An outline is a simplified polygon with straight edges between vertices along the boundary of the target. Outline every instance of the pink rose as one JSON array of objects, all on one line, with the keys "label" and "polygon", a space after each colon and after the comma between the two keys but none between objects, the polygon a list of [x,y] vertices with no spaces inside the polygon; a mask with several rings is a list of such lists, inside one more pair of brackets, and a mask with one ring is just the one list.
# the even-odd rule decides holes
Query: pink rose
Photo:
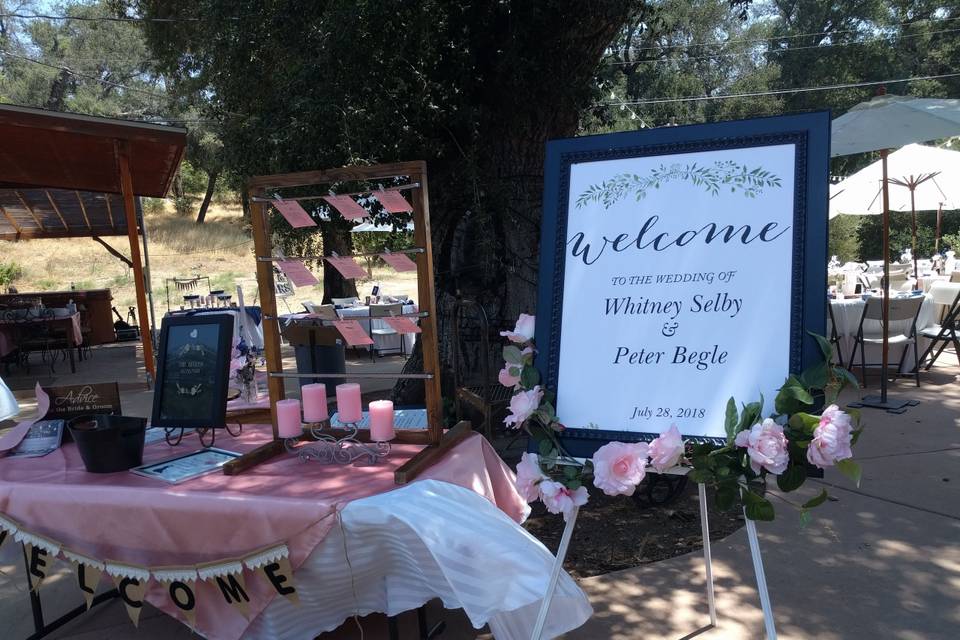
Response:
[{"label": "pink rose", "polygon": [[739,447],[746,447],[751,461],[751,467],[755,473],[760,473],[761,467],[776,475],[781,474],[787,467],[789,460],[786,437],[784,436],[782,427],[769,418],[760,423],[756,424],[748,430],[741,431],[736,435],[735,444]]},{"label": "pink rose", "polygon": [[610,442],[599,448],[593,455],[594,478],[593,483],[606,494],[611,496],[620,495],[632,495],[636,487],[644,478],[648,454],[648,445],[644,443],[632,443]]},{"label": "pink rose", "polygon": [[562,513],[565,521],[567,521],[575,506],[581,506],[587,503],[589,495],[586,488],[582,486],[572,491],[562,484],[551,480],[545,480],[540,483],[540,496],[548,511],[555,514]]},{"label": "pink rose", "polygon": [[511,399],[509,409],[511,413],[504,419],[504,423],[509,427],[519,428],[539,407],[544,394],[539,385],[537,385],[532,390],[516,392]]},{"label": "pink rose", "polygon": [[533,340],[535,329],[535,316],[524,314],[520,314],[514,331],[501,331],[500,335],[506,337],[511,341],[517,343],[525,343]]},{"label": "pink rose", "polygon": [[498,380],[500,384],[506,387],[513,388],[520,384],[520,376],[511,374],[509,369],[514,368],[520,370],[518,366],[505,363],[505,367],[499,371]]},{"label": "pink rose", "polygon": [[649,446],[649,453],[651,460],[651,466],[659,473],[663,473],[664,471],[677,465],[684,452],[684,445],[680,432],[675,424],[655,439]]},{"label": "pink rose", "polygon": [[837,461],[852,458],[851,441],[851,434],[852,424],[850,416],[835,405],[831,405],[822,412],[819,424],[814,430],[812,440],[807,450],[807,458],[810,463],[820,468],[831,466]]},{"label": "pink rose", "polygon": [[539,489],[538,484],[547,478],[540,468],[538,455],[532,453],[524,452],[517,466],[516,475],[516,486],[518,491],[527,502],[534,502],[539,496]]}]

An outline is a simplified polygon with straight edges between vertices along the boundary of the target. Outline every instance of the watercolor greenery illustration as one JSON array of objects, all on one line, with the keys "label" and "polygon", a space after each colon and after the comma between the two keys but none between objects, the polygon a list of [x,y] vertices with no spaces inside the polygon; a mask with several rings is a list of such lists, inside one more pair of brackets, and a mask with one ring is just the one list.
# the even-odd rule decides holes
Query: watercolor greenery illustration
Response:
[{"label": "watercolor greenery illustration", "polygon": [[746,197],[755,198],[766,188],[778,188],[782,186],[781,178],[760,166],[750,169],[747,165],[729,161],[716,161],[713,165],[681,164],[661,165],[646,176],[628,173],[619,174],[599,184],[592,185],[577,197],[576,208],[582,208],[593,202],[600,203],[607,209],[632,193],[638,202],[646,196],[649,189],[658,189],[662,184],[673,181],[685,181],[702,188],[712,196],[718,196],[722,189],[728,189],[733,193],[741,192]]}]

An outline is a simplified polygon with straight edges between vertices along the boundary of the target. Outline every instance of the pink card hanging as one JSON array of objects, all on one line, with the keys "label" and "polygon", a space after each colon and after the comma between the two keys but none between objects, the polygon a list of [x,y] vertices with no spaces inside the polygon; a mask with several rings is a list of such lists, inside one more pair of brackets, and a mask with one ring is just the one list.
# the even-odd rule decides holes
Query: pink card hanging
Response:
[{"label": "pink card hanging", "polygon": [[324,258],[345,278],[350,279],[367,277],[367,272],[349,256],[333,256]]},{"label": "pink card hanging", "polygon": [[416,271],[417,267],[415,262],[410,259],[405,253],[383,253],[379,256],[397,272],[403,272]]},{"label": "pink card hanging", "polygon": [[325,201],[336,209],[343,217],[349,220],[357,220],[369,216],[368,212],[355,201],[351,196],[345,195],[329,195],[324,197]]},{"label": "pink card hanging", "polygon": [[316,223],[296,200],[283,200],[277,199],[272,202],[273,205],[281,214],[293,228],[301,228],[305,227],[316,226]]},{"label": "pink card hanging", "polygon": [[413,211],[412,207],[399,190],[391,189],[389,190],[381,190],[373,191],[372,194],[383,206],[386,211],[390,213],[404,213]]},{"label": "pink card hanging", "polygon": [[300,260],[278,260],[277,265],[280,269],[296,287],[310,286],[318,284],[318,280],[306,267]]},{"label": "pink card hanging", "polygon": [[356,346],[371,345],[374,341],[366,334],[358,320],[341,320],[333,321],[334,325],[350,346]]},{"label": "pink card hanging", "polygon": [[383,320],[398,333],[402,334],[421,333],[421,329],[412,319],[405,317],[384,317]]}]

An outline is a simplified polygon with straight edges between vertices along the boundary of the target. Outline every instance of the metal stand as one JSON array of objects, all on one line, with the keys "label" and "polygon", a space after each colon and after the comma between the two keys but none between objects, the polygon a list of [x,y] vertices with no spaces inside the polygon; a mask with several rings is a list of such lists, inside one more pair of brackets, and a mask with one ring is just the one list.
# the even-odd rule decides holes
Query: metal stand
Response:
[{"label": "metal stand", "polygon": [[545,593],[530,640],[540,640],[549,610],[568,549],[573,530],[579,513],[579,507],[575,506],[565,525],[557,555],[552,569],[546,593]]},{"label": "metal stand", "polygon": [[[218,428],[207,427],[191,429],[197,433],[201,445],[205,448],[209,448],[214,446]],[[165,428],[165,441],[170,446],[178,446],[186,433],[186,428],[182,427],[178,428]],[[242,423],[237,423],[235,432],[228,423],[223,428],[231,437],[239,437],[242,433]],[[209,442],[207,442],[207,436],[209,436]]]},{"label": "metal stand", "polygon": [[347,434],[339,438],[323,431],[323,425],[329,426],[329,421],[307,424],[311,435],[317,442],[297,448],[298,438],[289,438],[284,441],[286,449],[290,452],[298,454],[300,461],[315,460],[323,464],[351,464],[358,460],[365,465],[376,464],[388,455],[391,449],[390,442],[363,443],[357,437],[359,429],[356,422],[346,423]]},{"label": "metal stand", "polygon": [[744,512],[751,556],[756,577],[757,585],[763,613],[766,636],[767,640],[776,640],[777,636],[771,604],[766,582],[755,522],[747,517]]},{"label": "metal stand", "polygon": [[712,565],[711,544],[708,519],[708,514],[705,485],[698,483],[699,504],[700,510],[701,520],[703,552],[705,565],[706,587],[710,624],[713,628],[717,626],[717,620]]}]

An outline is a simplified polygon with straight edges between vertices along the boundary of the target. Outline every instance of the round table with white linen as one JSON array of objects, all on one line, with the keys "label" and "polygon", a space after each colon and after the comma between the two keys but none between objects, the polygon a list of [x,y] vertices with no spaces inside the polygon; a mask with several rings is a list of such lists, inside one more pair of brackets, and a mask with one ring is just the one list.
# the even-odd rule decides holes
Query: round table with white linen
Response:
[{"label": "round table with white linen", "polygon": [[[845,365],[850,366],[857,365],[860,361],[860,352],[858,348],[856,362],[851,363],[850,360],[861,317],[866,304],[865,300],[857,297],[829,301],[836,325],[837,332],[840,339],[839,344]],[[934,324],[937,307],[930,295],[925,295],[917,319],[917,332]],[[867,343],[865,350],[865,358],[867,365],[876,365],[882,361],[881,345]],[[892,321],[889,328],[889,335],[905,334],[909,331],[910,321]],[[868,336],[879,334],[882,326],[879,320],[864,319],[864,333]],[[894,363],[899,361],[902,354],[903,346],[898,344],[889,344],[889,362]],[[902,374],[913,370],[913,354],[911,345],[907,345],[908,350],[903,361]],[[927,339],[920,337],[919,342],[921,354],[929,343]]]}]

